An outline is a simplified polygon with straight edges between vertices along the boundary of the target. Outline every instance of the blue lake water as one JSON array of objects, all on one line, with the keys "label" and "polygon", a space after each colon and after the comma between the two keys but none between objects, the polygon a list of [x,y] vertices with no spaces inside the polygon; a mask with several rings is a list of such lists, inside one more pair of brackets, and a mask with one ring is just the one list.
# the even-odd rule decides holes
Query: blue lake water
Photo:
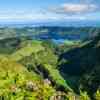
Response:
[{"label": "blue lake water", "polygon": [[87,37],[87,33],[73,34],[65,34],[51,33],[43,33],[45,34],[40,34],[32,36],[33,39],[44,40],[51,40],[55,43],[57,44],[61,44],[65,43],[65,40],[74,41],[76,41],[81,40]]},{"label": "blue lake water", "polygon": [[66,40],[64,39],[71,40],[80,40],[80,35],[78,34],[65,34],[61,35],[63,34],[51,33],[47,33],[49,34],[44,34],[34,35],[33,38],[35,39],[48,40],[48,39],[57,40],[60,42]]},{"label": "blue lake water", "polygon": [[[60,44],[65,42],[65,40],[67,40],[74,41],[72,40],[76,41],[74,40],[78,41],[76,40],[81,40],[87,37],[88,37],[88,33],[72,34],[61,34],[53,32],[49,32],[51,33],[42,33],[35,35],[33,33],[29,33],[27,34],[31,39],[38,40],[51,40],[56,43],[60,43]],[[19,34],[20,36],[20,33]]]}]

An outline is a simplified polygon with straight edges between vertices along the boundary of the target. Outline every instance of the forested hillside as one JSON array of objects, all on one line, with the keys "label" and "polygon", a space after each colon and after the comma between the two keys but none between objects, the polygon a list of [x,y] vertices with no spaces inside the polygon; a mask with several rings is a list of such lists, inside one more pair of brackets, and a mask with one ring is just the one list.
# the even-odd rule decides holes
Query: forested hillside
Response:
[{"label": "forested hillside", "polygon": [[77,45],[68,45],[64,44],[58,45],[53,42],[49,40],[35,40],[28,37],[15,37],[17,36],[5,38],[0,39],[0,100],[100,100],[100,47],[100,41],[99,28],[95,36],[91,38],[84,40]]}]

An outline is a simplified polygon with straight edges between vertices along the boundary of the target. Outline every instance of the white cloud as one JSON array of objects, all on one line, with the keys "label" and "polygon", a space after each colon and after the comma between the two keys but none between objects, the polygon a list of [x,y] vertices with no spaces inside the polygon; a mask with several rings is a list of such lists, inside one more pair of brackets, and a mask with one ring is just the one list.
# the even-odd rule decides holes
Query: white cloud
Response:
[{"label": "white cloud", "polygon": [[[38,10],[26,10],[28,11],[20,10],[12,10],[0,11],[0,22],[3,21],[15,21],[13,22],[18,21],[32,21],[36,22],[41,21],[59,21],[64,20],[62,21],[67,20],[84,20],[89,19],[91,18],[85,15],[86,14],[82,15],[83,13],[83,12],[88,11],[88,12],[90,11],[94,11],[94,9],[97,9],[97,6],[92,4],[91,5],[81,4],[63,4],[61,5],[60,6],[60,7],[50,9],[50,11],[44,9]],[[77,14],[75,13],[80,13],[82,12],[82,14]],[[70,12],[71,14],[71,15],[69,14]],[[63,14],[60,13],[65,13]]]},{"label": "white cloud", "polygon": [[97,10],[98,9],[100,8],[96,5],[92,4],[70,4],[66,3],[64,4],[63,4],[58,7],[49,8],[51,9],[49,10],[56,13],[60,13],[71,14],[75,14],[82,13],[93,12]]},{"label": "white cloud", "polygon": [[45,14],[40,12],[41,13],[36,12],[38,13],[34,12],[36,13],[19,13],[21,14],[17,13],[12,14],[14,13],[10,14],[12,13],[4,14],[1,15],[0,13],[0,21],[15,21],[13,22],[18,21],[32,21],[36,22],[41,21],[54,21],[69,20],[83,20],[87,18],[83,16],[73,16],[75,15],[71,16],[69,15],[55,14],[57,13],[53,14],[55,13],[46,12]]},{"label": "white cloud", "polygon": [[19,21],[17,20],[24,21],[35,21],[48,20],[57,20],[61,17],[59,15],[50,13],[51,12],[34,11],[15,11],[11,10],[13,11],[3,11],[5,12],[1,11],[0,12],[0,21]]}]

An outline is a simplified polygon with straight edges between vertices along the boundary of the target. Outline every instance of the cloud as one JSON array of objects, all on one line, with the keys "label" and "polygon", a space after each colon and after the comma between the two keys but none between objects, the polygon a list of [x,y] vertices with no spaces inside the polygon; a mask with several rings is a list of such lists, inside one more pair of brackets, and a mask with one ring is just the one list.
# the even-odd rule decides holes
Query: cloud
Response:
[{"label": "cloud", "polygon": [[51,11],[55,13],[56,13],[60,14],[58,13],[62,14],[60,13],[69,14],[81,14],[85,13],[94,12],[98,10],[100,8],[96,5],[92,4],[70,4],[67,3],[63,4],[58,7],[54,7],[50,8],[50,12]]},{"label": "cloud", "polygon": [[84,20],[87,18],[85,16],[75,15],[71,15],[73,16],[58,14],[49,12],[45,12],[45,13],[40,11],[39,13],[39,11],[37,12],[32,11],[34,12],[30,11],[32,12],[24,12],[18,11],[20,12],[16,11],[17,12],[10,11],[12,12],[2,12],[4,13],[0,12],[0,21],[15,21],[13,22],[18,21],[27,21],[25,22],[30,21],[38,22],[43,21],[59,21],[63,20],[61,21],[66,20],[64,21],[69,20]]},{"label": "cloud", "polygon": [[[91,5],[83,4],[63,4],[61,5],[60,6],[56,8],[56,6],[54,9],[54,7],[48,11],[49,10],[44,9],[34,10],[6,10],[6,11],[4,10],[0,11],[0,22],[3,21],[15,21],[13,22],[18,21],[27,21],[25,22],[30,21],[36,22],[47,21],[63,21],[72,20],[70,21],[75,20],[90,20],[91,18],[94,19],[96,15],[96,13],[94,16],[88,13],[90,15],[84,14],[82,13],[90,12],[94,12],[97,8],[97,6],[92,4]],[[79,14],[80,13],[82,14]]]},{"label": "cloud", "polygon": [[10,10],[12,11],[0,11],[0,21],[38,21],[51,20],[58,20],[59,18],[59,16],[58,15],[47,12],[44,13],[43,11],[14,11]]}]

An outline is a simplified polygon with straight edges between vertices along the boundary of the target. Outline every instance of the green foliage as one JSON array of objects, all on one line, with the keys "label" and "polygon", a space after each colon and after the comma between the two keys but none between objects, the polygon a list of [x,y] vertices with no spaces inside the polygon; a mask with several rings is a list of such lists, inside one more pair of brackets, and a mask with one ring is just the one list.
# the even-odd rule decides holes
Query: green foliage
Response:
[{"label": "green foliage", "polygon": [[[36,73],[32,73],[28,72],[26,68],[20,64],[17,63],[3,56],[1,56],[0,59],[0,96],[1,100],[3,99],[4,100],[25,100],[23,99],[30,100],[39,100],[41,97],[43,100],[47,100],[51,97],[49,96],[52,96],[55,91],[55,89],[53,89],[53,87],[48,84],[45,84],[41,78],[42,77],[39,77]],[[35,90],[31,90],[31,86],[33,89]],[[27,85],[28,83],[29,85],[29,86]],[[31,85],[30,83],[31,81]]]},{"label": "green foliage", "polygon": [[91,100],[89,96],[86,91],[80,91],[80,100]]},{"label": "green foliage", "polygon": [[[100,81],[99,79],[100,75],[100,69],[99,65],[100,65],[98,58],[100,58],[99,51],[100,51],[99,44],[99,42],[97,46],[94,42],[94,40],[88,41],[80,45],[82,43],[79,41],[75,42],[75,41],[72,42],[66,41],[65,45],[55,46],[52,42],[48,40],[46,43],[46,41],[28,40],[28,39],[32,38],[24,37],[27,36],[27,32],[31,32],[32,34],[41,34],[38,32],[46,32],[49,30],[43,30],[41,27],[38,31],[38,29],[31,29],[26,28],[22,29],[12,29],[6,28],[8,29],[0,29],[0,35],[3,40],[0,41],[0,100],[48,100],[52,97],[60,98],[62,95],[62,98],[68,97],[67,98],[63,100],[75,100],[73,99],[80,100],[90,100],[90,96],[97,90],[97,91],[94,96],[96,100],[100,100],[100,91],[98,90],[97,89],[99,85]],[[67,75],[67,73],[60,72],[58,66],[61,65],[65,64],[68,68],[70,64],[74,65],[73,62],[81,67],[81,63],[84,70],[87,68],[87,71],[82,73],[85,74],[81,76],[71,76]],[[71,56],[68,60],[65,58],[61,58],[61,60],[59,60],[62,54],[68,54],[69,51]],[[80,84],[82,85],[82,89],[80,90],[80,94],[76,94],[71,87],[75,87],[78,91]],[[19,36],[23,36],[19,39],[15,38],[12,37],[16,37],[16,32],[21,32],[23,33]],[[74,85],[76,84],[72,84],[73,86],[72,86],[67,83],[71,83],[71,81],[75,82],[79,85],[76,87]],[[50,82],[50,84],[45,82],[45,79],[48,79]],[[88,62],[89,63],[89,67],[83,65]],[[92,64],[95,64],[95,67],[91,68]],[[77,55],[76,51],[79,50],[78,55]],[[62,33],[67,34],[66,32],[62,32]],[[75,52],[70,52],[71,50]],[[77,81],[76,82],[75,78],[76,77]],[[60,94],[57,92],[60,91]],[[3,34],[1,33],[5,33],[5,35]],[[98,59],[94,59],[94,57],[96,58]],[[78,80],[82,80],[82,82],[80,81]],[[71,33],[73,33],[72,30]],[[88,58],[87,56],[88,53]],[[62,67],[64,66],[59,66]]]},{"label": "green foliage", "polygon": [[72,91],[70,87],[69,87],[67,83],[60,74],[60,72],[52,66],[47,64],[44,65],[45,70],[47,70],[49,76],[52,80],[52,82],[53,80],[58,88],[61,87],[65,88],[65,90]]},{"label": "green foliage", "polygon": [[58,59],[56,55],[50,50],[46,50],[38,52],[35,56],[36,60],[41,64],[48,64],[56,66],[57,65],[57,61]]},{"label": "green foliage", "polygon": [[99,88],[95,94],[95,98],[96,100],[100,100],[100,91]]},{"label": "green foliage", "polygon": [[24,58],[25,57],[29,56],[33,53],[36,53],[45,49],[39,44],[41,43],[35,42],[30,42],[28,43],[27,44],[27,45],[14,53],[10,56],[10,60],[11,59],[15,61],[18,61]]}]

